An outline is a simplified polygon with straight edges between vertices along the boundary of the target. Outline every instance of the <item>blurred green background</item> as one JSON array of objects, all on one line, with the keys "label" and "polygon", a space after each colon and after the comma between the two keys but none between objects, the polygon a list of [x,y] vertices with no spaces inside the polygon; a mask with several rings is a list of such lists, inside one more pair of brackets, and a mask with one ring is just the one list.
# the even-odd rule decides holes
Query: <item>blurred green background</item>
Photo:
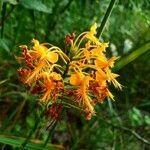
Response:
[{"label": "blurred green background", "polygon": [[[96,107],[97,115],[89,121],[85,121],[84,117],[77,111],[66,110],[61,119],[54,128],[52,126],[46,131],[46,127],[51,121],[45,118],[40,120],[37,128],[31,138],[34,140],[27,144],[27,149],[62,149],[85,150],[148,150],[150,146],[150,72],[149,74],[150,63],[150,0],[117,0],[114,7],[111,15],[105,27],[105,28],[100,40],[111,43],[107,51],[108,55],[121,56],[120,60],[116,65],[115,71],[120,74],[119,81],[124,87],[123,91],[111,90],[115,97],[116,103],[108,100]],[[17,149],[25,140],[33,128],[40,111],[36,97],[28,93],[26,87],[19,82],[17,71],[20,65],[14,57],[20,54],[19,45],[25,44],[29,44],[33,38],[37,39],[41,42],[47,42],[59,46],[63,49],[64,45],[64,38],[66,34],[74,32],[78,35],[79,33],[89,29],[94,22],[100,24],[109,4],[110,0],[22,0],[0,0],[0,149]]]}]

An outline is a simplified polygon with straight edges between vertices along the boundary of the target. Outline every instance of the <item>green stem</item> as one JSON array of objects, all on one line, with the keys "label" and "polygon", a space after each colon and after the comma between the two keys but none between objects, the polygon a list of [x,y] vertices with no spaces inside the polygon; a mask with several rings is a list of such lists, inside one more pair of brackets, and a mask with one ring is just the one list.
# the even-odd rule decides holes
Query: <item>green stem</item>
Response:
[{"label": "green stem", "polygon": [[80,111],[85,111],[79,107],[76,106],[66,102],[62,102],[62,104],[64,104],[72,108],[76,109]]},{"label": "green stem", "polygon": [[28,136],[22,145],[23,149],[27,144],[28,142],[31,138],[38,126],[42,117],[43,117],[45,110],[46,109],[43,109],[40,115],[37,119],[34,126],[30,132]]},{"label": "green stem", "polygon": [[113,9],[114,3],[115,5],[116,0],[111,0],[108,7],[106,12],[101,23],[100,27],[99,27],[97,32],[97,36],[99,39],[102,33],[106,23]]},{"label": "green stem", "polygon": [[11,122],[11,126],[9,126],[7,130],[9,130],[13,129],[14,125],[15,126],[18,119],[25,105],[26,101],[26,99],[24,99],[17,109],[18,110],[12,123]]},{"label": "green stem", "polygon": [[59,121],[56,120],[52,122],[52,126],[50,130],[49,129],[49,133],[44,143],[43,147],[44,149],[47,145],[49,141],[49,140],[51,137],[57,125],[57,122]]},{"label": "green stem", "polygon": [[[11,135],[12,136],[8,135],[1,135],[0,133],[0,143],[12,146],[12,147],[16,147],[14,149],[18,150],[22,150],[18,148],[25,139],[24,137],[13,136]],[[43,141],[41,140],[35,139],[31,139],[29,143],[28,143],[24,149],[25,150],[42,150],[43,148]],[[45,146],[44,150],[65,150],[65,149],[62,145],[52,144],[48,143],[46,147]]]},{"label": "green stem", "polygon": [[[59,121],[60,120],[55,120],[50,124],[51,126],[51,130],[50,128],[49,133],[44,143],[43,147],[44,149],[47,145],[49,141],[49,140],[51,137]],[[63,109],[60,115],[64,114],[63,113],[64,109]],[[48,126],[47,130],[49,128]],[[61,117],[62,116],[60,116],[60,117]]]},{"label": "green stem", "polygon": [[4,0],[1,0],[0,3],[0,13],[2,11],[2,7],[4,2],[2,1]]},{"label": "green stem", "polygon": [[67,4],[59,11],[60,14],[64,13],[70,6],[73,1],[74,0],[69,0]]},{"label": "green stem", "polygon": [[150,50],[150,42],[147,43],[143,45],[139,48],[135,50],[128,55],[122,58],[117,62],[116,62],[115,66],[114,71],[118,71],[119,70],[128,64],[133,61],[141,55],[145,53],[146,51]]},{"label": "green stem", "polygon": [[8,4],[4,3],[2,9],[1,16],[2,14],[2,20],[1,18],[0,25],[2,26],[1,29],[1,36],[3,39],[4,29],[4,21],[6,14],[6,9],[7,5]]}]

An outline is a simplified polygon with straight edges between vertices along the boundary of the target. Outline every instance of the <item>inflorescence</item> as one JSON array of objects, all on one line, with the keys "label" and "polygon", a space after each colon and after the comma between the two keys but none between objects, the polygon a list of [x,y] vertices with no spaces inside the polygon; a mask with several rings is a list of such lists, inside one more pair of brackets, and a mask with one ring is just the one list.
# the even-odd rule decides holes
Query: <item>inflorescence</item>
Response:
[{"label": "inflorescence", "polygon": [[58,47],[51,44],[45,43],[40,44],[39,41],[34,39],[32,41],[33,45],[30,49],[25,45],[21,45],[20,47],[22,51],[22,56],[17,58],[25,63],[24,67],[18,70],[20,76],[20,80],[29,87],[31,92],[39,95],[39,99],[40,103],[45,104],[49,104],[53,107],[47,112],[50,112],[51,117],[57,119],[60,112],[64,104],[69,104],[69,106],[74,106],[78,108],[84,112],[87,120],[90,120],[93,115],[95,115],[94,105],[98,103],[103,103],[106,97],[114,98],[108,88],[108,84],[111,83],[118,89],[123,89],[116,79],[119,76],[111,71],[114,65],[114,63],[119,57],[115,57],[107,58],[105,52],[109,44],[101,42],[96,37],[96,30],[97,26],[96,23],[91,27],[90,31],[83,32],[79,36],[75,37],[75,34],[68,34],[65,39],[66,43],[67,51],[63,50]]}]

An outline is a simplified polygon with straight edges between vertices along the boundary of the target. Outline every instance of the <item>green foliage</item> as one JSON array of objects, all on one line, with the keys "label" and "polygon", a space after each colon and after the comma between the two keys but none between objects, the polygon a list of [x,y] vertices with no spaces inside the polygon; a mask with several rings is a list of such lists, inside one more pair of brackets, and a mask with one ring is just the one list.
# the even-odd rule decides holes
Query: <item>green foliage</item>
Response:
[{"label": "green foliage", "polygon": [[42,42],[49,42],[64,48],[63,40],[66,34],[74,32],[77,34],[82,31],[87,30],[96,21],[100,27],[110,0],[101,1],[97,0],[85,0],[81,1],[69,0],[18,0],[1,0],[0,3],[0,144],[0,148],[7,149],[15,149],[23,144],[27,140],[25,147],[29,149],[63,149],[63,147],[73,149],[95,149],[111,149],[122,150],[127,149],[144,150],[149,148],[149,141],[148,132],[150,129],[150,114],[149,110],[150,104],[149,100],[150,96],[149,92],[150,88],[150,76],[149,72],[150,64],[149,57],[150,51],[150,5],[149,0],[135,1],[130,0],[120,1],[116,1],[109,19],[105,23],[105,27],[101,36],[101,40],[108,41],[110,45],[107,52],[109,56],[114,55],[122,56],[115,66],[115,71],[120,73],[119,81],[124,87],[122,93],[112,89],[116,102],[107,101],[96,107],[97,114],[89,122],[85,121],[78,110],[72,110],[68,105],[61,117],[61,121],[54,122],[49,118],[39,116],[43,109],[38,105],[37,96],[26,92],[28,87],[24,87],[18,79],[17,69],[20,65],[16,58],[20,52],[19,45],[28,44],[34,37]]},{"label": "green foliage", "polygon": [[[21,145],[25,139],[24,138],[14,137],[15,136],[11,137],[3,135],[0,135],[0,142],[6,144],[16,147],[19,147],[17,146],[21,147]],[[46,150],[52,150],[57,149],[57,146],[49,145],[47,147],[43,148],[42,141],[39,141],[33,140],[27,144],[26,148],[28,149],[41,150],[41,149]]]},{"label": "green foliage", "polygon": [[133,109],[129,111],[129,117],[131,121],[131,124],[134,126],[139,125],[139,126],[143,124],[143,120],[142,115],[140,111],[139,109],[138,111],[138,109],[134,107]]},{"label": "green foliage", "polygon": [[18,4],[17,0],[3,0],[1,1],[9,3],[13,5],[17,5]]},{"label": "green foliage", "polygon": [[31,0],[33,1],[29,0],[20,0],[19,3],[20,4],[24,7],[28,9],[33,9],[31,10],[39,11],[47,13],[52,13],[52,8],[51,7],[47,7],[47,5],[43,4],[41,0]]}]

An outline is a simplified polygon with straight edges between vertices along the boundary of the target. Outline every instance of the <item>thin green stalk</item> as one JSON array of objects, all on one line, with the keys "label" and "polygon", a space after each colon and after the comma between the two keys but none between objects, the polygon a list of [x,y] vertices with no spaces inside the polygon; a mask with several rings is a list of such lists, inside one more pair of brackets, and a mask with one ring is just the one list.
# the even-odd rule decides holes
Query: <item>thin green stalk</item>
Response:
[{"label": "thin green stalk", "polygon": [[27,144],[28,142],[31,138],[38,126],[42,117],[43,117],[45,110],[46,109],[43,109],[40,115],[37,119],[34,126],[30,132],[28,136],[22,145],[23,149]]},{"label": "thin green stalk", "polygon": [[74,0],[69,0],[67,4],[59,11],[60,14],[64,13],[70,6],[73,1]]},{"label": "thin green stalk", "polygon": [[[48,142],[52,135],[59,121],[59,119],[57,120],[51,121],[53,122],[49,125],[51,125],[51,130],[50,128],[49,133],[44,143],[43,148],[45,148],[47,146]],[[63,109],[60,115],[60,119],[64,111],[64,109]],[[47,130],[49,127],[46,129]]]},{"label": "thin green stalk", "polygon": [[79,107],[78,107],[66,102],[62,102],[62,104],[66,105],[72,108],[76,109],[80,111],[85,111]]},{"label": "thin green stalk", "polygon": [[43,147],[44,149],[47,145],[49,141],[49,140],[51,137],[57,125],[57,122],[59,121],[56,120],[52,122],[52,126],[50,130],[49,129],[49,133],[44,143]]},{"label": "thin green stalk", "polygon": [[116,62],[115,66],[114,71],[118,71],[119,70],[128,64],[133,61],[140,56],[149,50],[150,50],[150,42],[149,42],[145,44],[140,47],[132,52],[128,55],[122,58],[117,62]]},{"label": "thin green stalk", "polygon": [[0,129],[0,134],[2,131],[2,133],[6,131],[8,130],[6,130],[7,128],[10,124],[10,122],[17,113],[18,109],[15,109],[10,115],[4,122],[1,128]]},{"label": "thin green stalk", "polygon": [[69,64],[71,63],[67,62],[66,67],[62,76],[64,79],[67,74],[69,69]]},{"label": "thin green stalk", "polygon": [[16,121],[17,122],[20,115],[25,105],[26,101],[26,99],[24,99],[17,109],[18,110],[12,123],[11,122],[11,126],[9,126],[7,130],[9,130],[14,129],[12,128],[16,125]]},{"label": "thin green stalk", "polygon": [[[46,150],[65,150],[65,149],[62,145],[52,144],[48,143],[46,147],[44,149],[43,146],[43,141],[41,140],[35,139],[31,139],[28,143],[24,149],[27,150],[43,150],[41,149]],[[26,139],[23,137],[21,137],[9,135],[0,135],[0,143],[7,144],[5,145],[10,145],[16,148],[13,149],[17,149],[21,150],[17,147],[21,146],[22,142]]]},{"label": "thin green stalk", "polygon": [[34,36],[37,37],[38,33],[37,35],[36,26],[36,18],[35,11],[33,10],[29,10],[29,11],[31,15],[30,15],[32,19],[33,23]]},{"label": "thin green stalk", "polygon": [[[20,106],[16,107],[18,108],[14,110],[11,114],[5,121],[3,124],[2,129],[1,127],[0,132],[2,132],[2,133],[6,131],[10,131],[14,126],[23,108],[25,104],[25,100],[21,102],[22,103],[18,105]],[[14,120],[13,123],[10,123],[11,120],[12,122],[12,118]]]},{"label": "thin green stalk", "polygon": [[3,1],[4,0],[1,0],[0,3],[0,13],[2,11]]},{"label": "thin green stalk", "polygon": [[[0,22],[0,27],[2,25],[2,21],[5,22],[10,16],[12,12],[14,11],[15,8],[16,8],[15,5],[12,5],[11,8],[8,12],[7,14],[5,14],[4,19]],[[3,8],[0,8],[0,10]],[[2,7],[2,6],[0,6],[0,7]],[[0,4],[1,5],[1,4]]]},{"label": "thin green stalk", "polygon": [[3,38],[4,30],[4,21],[6,13],[6,9],[7,5],[5,2],[3,5],[1,14],[2,16],[0,23],[2,27],[1,28],[1,38]]},{"label": "thin green stalk", "polygon": [[106,12],[101,23],[100,27],[99,27],[97,32],[97,36],[99,39],[103,31],[107,21],[113,9],[114,5],[116,1],[117,0],[111,0],[108,7]]}]

